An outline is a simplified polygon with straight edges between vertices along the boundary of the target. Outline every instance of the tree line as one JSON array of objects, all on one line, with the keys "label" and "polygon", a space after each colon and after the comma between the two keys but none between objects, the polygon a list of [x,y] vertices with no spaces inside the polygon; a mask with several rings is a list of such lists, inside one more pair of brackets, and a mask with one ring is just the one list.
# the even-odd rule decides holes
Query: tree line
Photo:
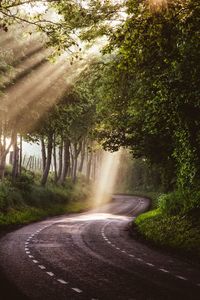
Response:
[{"label": "tree line", "polygon": [[145,159],[155,170],[155,166],[161,178],[163,189],[167,191],[177,188],[182,189],[198,189],[200,178],[200,101],[200,65],[199,61],[200,47],[200,8],[199,1],[193,0],[191,1],[170,1],[167,6],[152,7],[149,2],[127,1],[126,6],[127,17],[122,26],[118,27],[110,36],[109,44],[104,48],[104,58],[92,66],[84,75],[87,80],[88,89],[97,99],[99,113],[102,118],[96,130],[106,149],[115,150],[121,147],[128,147],[132,152],[134,157]]},{"label": "tree line", "polygon": [[[63,111],[59,105],[48,114],[44,114],[38,120],[36,128],[30,131],[30,135],[43,144],[44,173],[42,183],[46,180],[54,144],[69,150],[69,138],[73,145],[73,154],[75,158],[79,152],[82,141],[78,132],[81,129],[81,136],[85,136],[86,128],[93,128],[90,136],[98,141],[107,149],[114,151],[122,147],[126,147],[132,151],[134,157],[144,159],[154,168],[157,168],[161,178],[163,189],[168,190],[176,188],[186,189],[198,187],[200,176],[200,145],[199,130],[200,126],[199,111],[200,86],[199,82],[200,66],[199,62],[200,46],[199,21],[200,9],[199,0],[173,1],[161,1],[156,6],[154,1],[142,1],[130,0],[115,4],[111,1],[89,1],[86,7],[81,2],[61,1],[45,1],[49,9],[53,9],[62,17],[59,21],[54,23],[43,22],[44,16],[31,19],[18,10],[16,15],[12,17],[12,22],[16,21],[15,17],[22,18],[21,22],[39,24],[40,30],[46,33],[49,39],[47,43],[55,46],[59,55],[64,50],[74,50],[76,59],[81,58],[80,39],[86,43],[91,43],[102,36],[106,36],[108,41],[102,52],[103,56],[92,63],[82,72],[71,95],[62,100],[67,103]],[[12,11],[14,3],[8,7],[6,1],[1,1],[1,12],[6,16],[3,30],[6,31],[9,24],[9,17],[6,11]],[[8,131],[15,145],[16,135],[12,136],[9,125],[4,121],[2,125],[2,132]],[[10,145],[1,147],[2,164]],[[69,151],[64,149],[63,160],[68,161]],[[19,117],[17,123],[12,121],[12,128],[20,125]],[[37,112],[44,102],[39,102]],[[22,1],[18,1],[17,5],[23,5]],[[2,134],[2,146],[5,141]],[[71,111],[72,103],[76,104]]]}]

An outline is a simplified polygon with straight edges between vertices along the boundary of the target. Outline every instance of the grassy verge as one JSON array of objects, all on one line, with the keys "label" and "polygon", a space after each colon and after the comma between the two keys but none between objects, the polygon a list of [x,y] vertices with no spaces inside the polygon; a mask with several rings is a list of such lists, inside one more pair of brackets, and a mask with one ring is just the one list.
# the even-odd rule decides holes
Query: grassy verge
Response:
[{"label": "grassy verge", "polygon": [[74,213],[83,211],[89,209],[91,205],[90,202],[91,191],[88,185],[83,178],[78,180],[77,184],[73,185],[69,180],[65,186],[57,186],[50,182],[45,188],[40,186],[26,174],[24,177],[19,179],[19,181],[14,184],[7,179],[4,182],[0,183],[0,231],[14,225],[26,224],[35,221],[40,220],[46,217],[68,213]]},{"label": "grassy verge", "polygon": [[170,249],[176,252],[187,256],[192,255],[193,258],[200,260],[200,211],[199,207],[200,203],[198,198],[200,193],[194,192],[187,192],[181,191],[163,195],[158,198],[158,203],[157,208],[141,215],[136,218],[135,222],[138,232],[147,240],[160,247]]},{"label": "grassy verge", "polygon": [[[56,186],[51,179],[45,188],[39,185],[39,181],[36,175],[30,172],[23,172],[22,176],[20,177],[13,183],[9,175],[10,173],[8,169],[6,179],[2,182],[0,182],[0,237],[9,231],[15,229],[20,225],[27,224],[34,221],[38,221],[50,216],[60,215],[66,213],[74,213],[83,211],[89,209],[91,205],[90,201],[91,193],[91,189],[83,178],[79,178],[77,184],[73,185],[69,179],[64,186]],[[6,299],[16,299],[27,300],[27,298],[19,292],[15,286],[6,279],[4,274],[0,270],[1,296]]]}]

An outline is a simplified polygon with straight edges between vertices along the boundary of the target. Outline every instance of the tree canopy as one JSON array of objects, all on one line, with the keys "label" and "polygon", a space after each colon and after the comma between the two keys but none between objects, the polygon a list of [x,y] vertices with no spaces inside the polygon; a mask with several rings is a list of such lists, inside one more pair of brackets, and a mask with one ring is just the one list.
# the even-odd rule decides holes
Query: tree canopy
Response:
[{"label": "tree canopy", "polygon": [[[104,37],[102,56],[84,67],[81,75],[74,85],[75,94],[84,101],[74,106],[73,117],[70,124],[61,121],[66,118],[66,108],[60,113],[60,105],[56,108],[59,112],[58,124],[50,123],[59,129],[67,124],[71,137],[75,141],[79,135],[83,136],[90,126],[93,138],[98,140],[105,148],[114,151],[123,146],[130,148],[134,156],[146,159],[153,165],[157,165],[162,171],[164,183],[169,190],[175,183],[180,187],[193,187],[199,182],[200,172],[200,142],[199,131],[200,121],[199,117],[200,75],[199,55],[200,51],[200,16],[199,0],[169,1],[101,1],[89,0],[87,1],[2,1],[0,6],[2,30],[9,31],[9,26],[18,23],[31,25],[26,27],[30,34],[34,28],[46,35],[42,47],[46,44],[54,47],[54,51],[59,54],[66,50],[75,53],[75,58],[81,59],[82,48],[86,48],[86,44],[94,45],[98,38]],[[70,104],[67,108],[67,116],[71,108]],[[76,65],[73,59],[72,68]]]}]

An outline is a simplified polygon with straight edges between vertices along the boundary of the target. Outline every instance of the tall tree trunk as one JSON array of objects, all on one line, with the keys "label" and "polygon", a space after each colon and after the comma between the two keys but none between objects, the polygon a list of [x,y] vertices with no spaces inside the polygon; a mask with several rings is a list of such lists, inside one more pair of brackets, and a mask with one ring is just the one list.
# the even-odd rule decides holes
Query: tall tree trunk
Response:
[{"label": "tall tree trunk", "polygon": [[54,179],[56,183],[58,179],[57,167],[57,163],[56,148],[56,137],[54,133],[53,146],[53,154],[54,168]]},{"label": "tall tree trunk", "polygon": [[93,158],[92,169],[93,169],[92,173],[92,177],[94,181],[96,178],[96,162],[97,158],[96,157],[96,153],[94,153]]},{"label": "tall tree trunk", "polygon": [[15,133],[12,133],[10,142],[8,146],[6,144],[6,137],[4,133],[3,132],[3,128],[2,131],[0,135],[0,166],[0,180],[3,180],[5,172],[6,160],[6,158],[8,154],[13,143],[13,134]]},{"label": "tall tree trunk", "polygon": [[74,143],[74,162],[73,175],[72,177],[73,183],[76,183],[77,177],[77,169],[78,157],[80,153],[82,146],[82,142],[76,143],[78,142]]},{"label": "tall tree trunk", "polygon": [[0,180],[3,180],[4,178],[5,169],[6,161],[6,157],[4,156],[5,157],[1,157],[0,162]]},{"label": "tall tree trunk", "polygon": [[42,159],[42,168],[43,172],[44,172],[46,164],[47,157],[46,154],[46,148],[44,138],[43,136],[41,139],[41,145]]},{"label": "tall tree trunk", "polygon": [[87,155],[89,155],[88,160],[87,167],[87,171],[86,176],[88,183],[90,181],[91,171],[92,160],[93,156],[93,152],[92,151]]},{"label": "tall tree trunk", "polygon": [[81,159],[79,167],[79,172],[82,173],[83,169],[84,162],[85,158],[85,153],[86,139],[84,139],[82,144],[81,151]]},{"label": "tall tree trunk", "polygon": [[22,144],[22,140],[23,142],[22,137],[20,134],[20,143],[19,158],[19,175],[21,175],[22,169],[22,146],[23,148]]},{"label": "tall tree trunk", "polygon": [[71,145],[70,150],[70,156],[71,164],[70,177],[73,178],[74,166],[74,155],[73,150]]},{"label": "tall tree trunk", "polygon": [[52,156],[53,140],[53,136],[51,133],[48,137],[47,146],[47,152],[46,163],[42,177],[41,181],[41,185],[45,186],[47,181],[50,169]]},{"label": "tall tree trunk", "polygon": [[62,171],[63,165],[63,137],[61,137],[61,142],[59,146],[59,150],[58,157],[59,155],[58,162],[59,163],[58,170],[57,181],[60,182],[61,178]]},{"label": "tall tree trunk", "polygon": [[18,174],[19,168],[19,149],[17,143],[17,133],[16,133],[13,138],[13,161],[12,174],[12,178],[14,181],[17,177],[19,173]]},{"label": "tall tree trunk", "polygon": [[68,138],[65,138],[64,141],[64,154],[63,163],[62,172],[59,180],[59,184],[64,184],[66,180],[66,176],[67,176],[70,164],[70,152],[69,150],[70,146],[70,142]]}]

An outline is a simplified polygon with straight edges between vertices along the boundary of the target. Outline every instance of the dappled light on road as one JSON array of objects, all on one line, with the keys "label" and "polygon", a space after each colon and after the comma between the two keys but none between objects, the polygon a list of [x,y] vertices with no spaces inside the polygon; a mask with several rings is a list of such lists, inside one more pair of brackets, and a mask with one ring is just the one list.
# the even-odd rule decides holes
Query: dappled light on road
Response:
[{"label": "dappled light on road", "polygon": [[[80,215],[76,217],[69,218],[69,217],[63,219],[62,222],[67,222],[88,221],[96,221],[113,219],[125,221],[129,218],[127,216],[123,216],[106,213],[89,213],[91,214],[86,214]],[[58,227],[65,227],[65,225],[61,224],[59,224]],[[60,223],[60,220],[59,221]]]}]

